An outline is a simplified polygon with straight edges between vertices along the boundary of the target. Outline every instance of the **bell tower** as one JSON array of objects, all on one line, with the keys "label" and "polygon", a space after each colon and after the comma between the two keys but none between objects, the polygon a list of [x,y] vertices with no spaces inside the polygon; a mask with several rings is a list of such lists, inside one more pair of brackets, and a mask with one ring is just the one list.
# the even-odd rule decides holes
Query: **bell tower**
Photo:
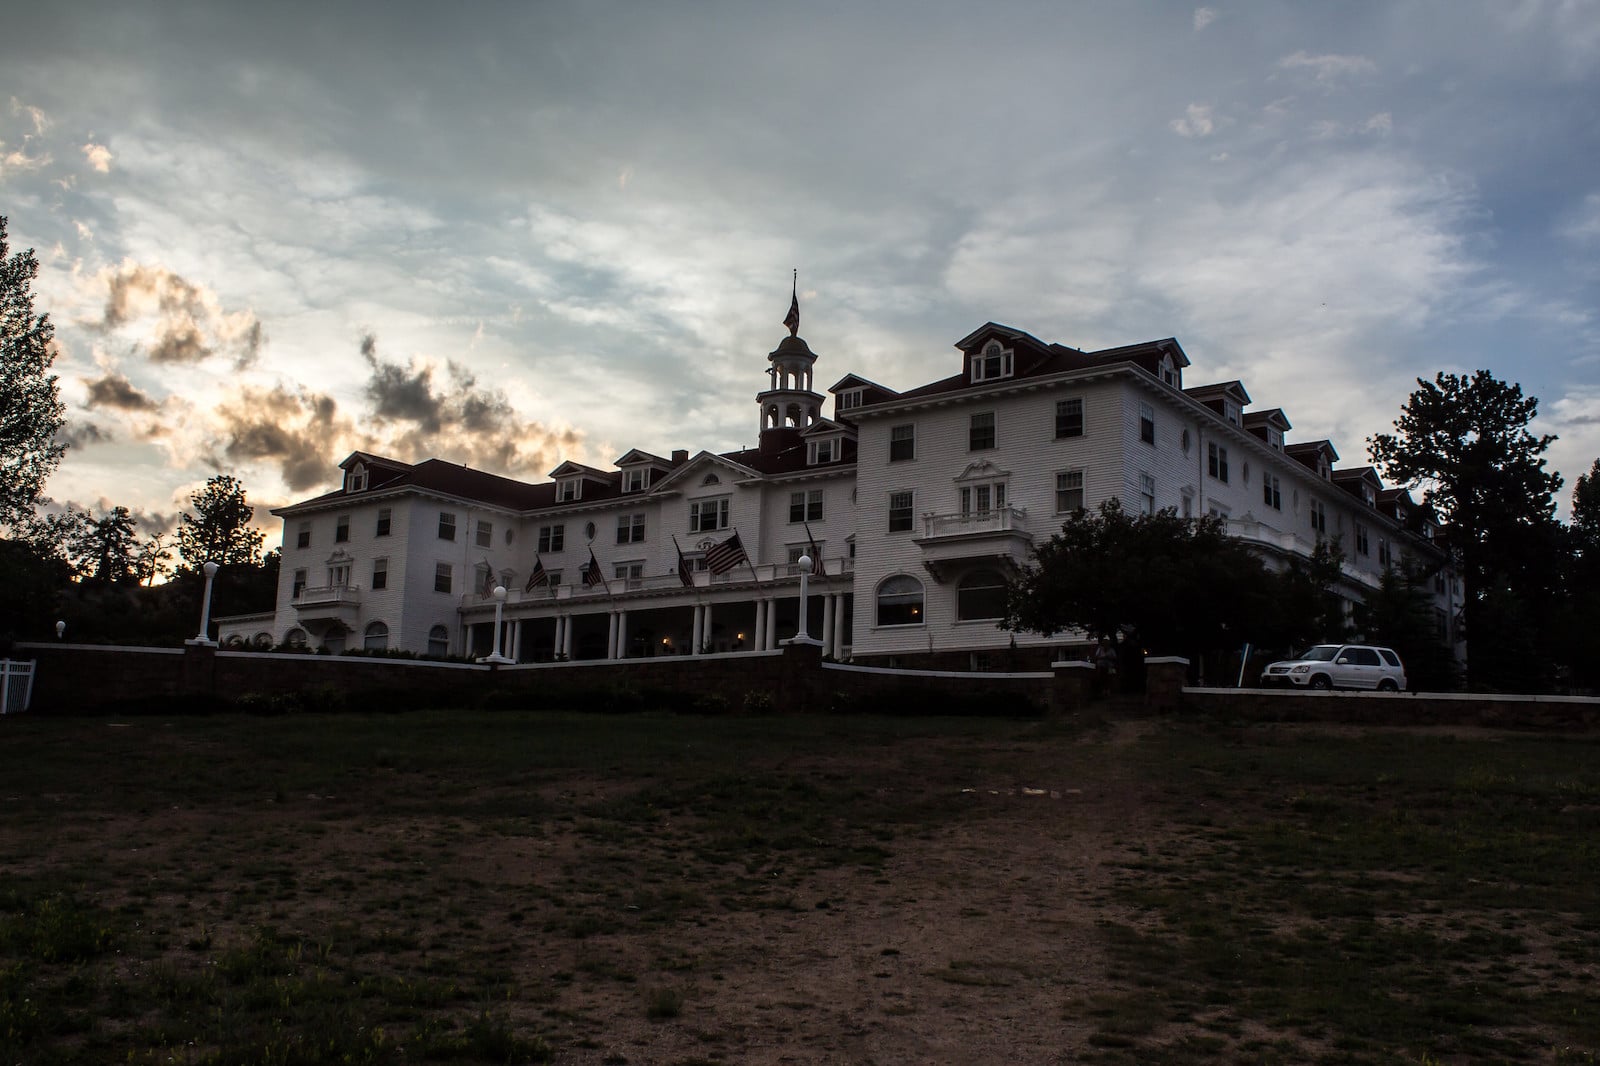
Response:
[{"label": "bell tower", "polygon": [[769,387],[755,397],[761,409],[760,446],[763,451],[778,450],[787,445],[799,445],[799,432],[820,420],[824,397],[813,390],[813,368],[816,358],[802,338],[798,337],[799,315],[796,273],[790,311],[783,322],[790,334],[769,355]]}]

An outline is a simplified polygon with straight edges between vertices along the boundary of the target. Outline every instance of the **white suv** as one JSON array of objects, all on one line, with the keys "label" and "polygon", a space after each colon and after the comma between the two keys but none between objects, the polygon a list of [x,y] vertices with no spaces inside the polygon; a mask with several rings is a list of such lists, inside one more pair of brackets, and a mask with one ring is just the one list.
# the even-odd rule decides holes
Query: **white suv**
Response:
[{"label": "white suv", "polygon": [[1349,644],[1325,644],[1312,647],[1297,659],[1271,663],[1261,674],[1262,687],[1285,686],[1315,689],[1346,688],[1398,692],[1406,688],[1406,676],[1401,660],[1392,649],[1372,646]]}]

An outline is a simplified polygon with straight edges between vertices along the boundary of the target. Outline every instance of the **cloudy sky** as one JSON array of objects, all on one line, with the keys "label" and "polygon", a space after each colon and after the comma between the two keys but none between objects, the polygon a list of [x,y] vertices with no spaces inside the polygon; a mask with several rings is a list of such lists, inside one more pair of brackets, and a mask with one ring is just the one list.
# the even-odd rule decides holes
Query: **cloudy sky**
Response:
[{"label": "cloudy sky", "polygon": [[1365,463],[1365,438],[1389,427],[1419,375],[1486,368],[1537,396],[1566,499],[1600,449],[1600,0],[1389,0],[1379,3],[963,3],[695,3],[28,5],[9,12],[0,45],[0,204],[15,246],[37,248],[39,306],[56,322],[72,449],[48,488],[58,502],[129,506],[159,525],[213,472],[235,473],[264,509],[330,488],[334,464],[357,447],[415,460],[431,455],[525,478],[541,478],[564,457],[605,466],[628,449],[731,448],[754,443],[766,354],[784,334],[791,268],[799,268],[803,328],[824,386],[851,371],[903,390],[954,371],[953,342],[989,319],[1084,349],[1176,336],[1192,358],[1189,383],[1242,378],[1258,407],[1284,407],[1298,440],[1331,437],[1347,465]]}]

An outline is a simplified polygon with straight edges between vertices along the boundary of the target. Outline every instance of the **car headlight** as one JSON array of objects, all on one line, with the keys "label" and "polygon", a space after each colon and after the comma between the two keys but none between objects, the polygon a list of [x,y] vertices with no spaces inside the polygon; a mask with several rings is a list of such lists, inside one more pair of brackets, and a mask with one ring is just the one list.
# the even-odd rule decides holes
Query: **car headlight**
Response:
[{"label": "car headlight", "polygon": [[1310,667],[1307,665],[1299,665],[1292,668],[1290,672],[1293,674],[1304,674],[1310,672]]}]

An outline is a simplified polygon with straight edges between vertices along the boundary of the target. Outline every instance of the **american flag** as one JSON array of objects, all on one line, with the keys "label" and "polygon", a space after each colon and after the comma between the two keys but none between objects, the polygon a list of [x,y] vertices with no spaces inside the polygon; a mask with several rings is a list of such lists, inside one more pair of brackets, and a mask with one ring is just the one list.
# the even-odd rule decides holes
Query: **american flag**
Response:
[{"label": "american flag", "polygon": [[686,587],[692,587],[694,583],[692,570],[686,558],[679,547],[677,551],[678,557],[677,572],[681,583]]},{"label": "american flag", "polygon": [[705,555],[706,566],[714,574],[726,573],[742,563],[748,563],[748,558],[738,533],[736,531],[732,536],[709,549]]},{"label": "american flag", "polygon": [[493,596],[493,591],[495,587],[495,576],[491,565],[485,560],[484,567],[484,575],[481,593],[484,598],[489,598]]},{"label": "american flag", "polygon": [[590,561],[584,570],[583,582],[586,587],[592,587],[596,585],[603,585],[609,592],[609,587],[606,583],[598,563],[591,548],[590,555]]},{"label": "american flag", "polygon": [[536,555],[535,563],[525,587],[525,592],[530,591],[537,587],[549,586],[549,574],[543,565],[542,559]]},{"label": "american flag", "polygon": [[827,577],[819,547],[815,541],[807,523],[803,523],[808,539],[809,554],[812,561],[811,572],[812,576]]},{"label": "american flag", "polygon": [[795,289],[792,296],[791,307],[783,322],[784,326],[789,329],[791,336],[797,335],[800,318],[797,293],[797,270],[795,276]]}]

